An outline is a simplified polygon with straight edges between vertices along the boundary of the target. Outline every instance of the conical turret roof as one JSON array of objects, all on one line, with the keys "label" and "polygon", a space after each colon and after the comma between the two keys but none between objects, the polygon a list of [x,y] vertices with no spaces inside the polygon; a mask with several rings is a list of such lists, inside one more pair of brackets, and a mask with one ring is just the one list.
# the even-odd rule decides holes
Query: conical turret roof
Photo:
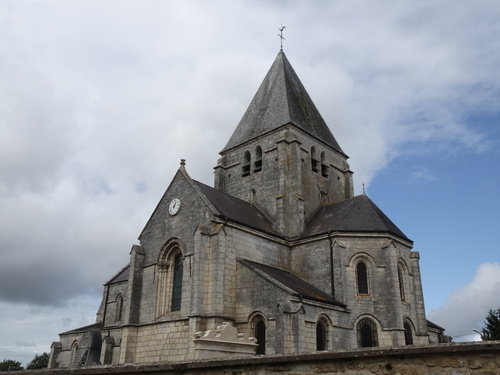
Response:
[{"label": "conical turret roof", "polygon": [[223,152],[251,140],[256,137],[276,129],[285,124],[292,123],[307,133],[336,150],[344,154],[334,137],[282,50],[281,49],[245,113],[227,144],[222,151]]}]

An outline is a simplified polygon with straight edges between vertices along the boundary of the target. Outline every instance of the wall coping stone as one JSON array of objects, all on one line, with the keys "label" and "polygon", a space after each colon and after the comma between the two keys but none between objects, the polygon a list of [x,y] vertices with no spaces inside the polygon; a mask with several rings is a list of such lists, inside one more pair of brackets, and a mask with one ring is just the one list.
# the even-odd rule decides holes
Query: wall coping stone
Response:
[{"label": "wall coping stone", "polygon": [[[199,373],[205,368],[207,374],[220,368],[228,370],[249,372],[254,367],[256,372],[259,366],[274,367],[280,372],[280,367],[291,368],[295,366],[306,364],[320,364],[326,362],[363,359],[381,361],[385,360],[408,359],[420,357],[448,356],[453,357],[460,355],[474,355],[478,357],[491,356],[500,356],[500,341],[487,341],[483,342],[473,342],[442,344],[419,345],[399,347],[370,348],[302,353],[286,355],[267,355],[247,357],[235,357],[224,359],[208,359],[135,364],[107,365],[83,368],[70,368],[35,370],[27,370],[22,372],[23,375],[39,374],[44,375],[84,375],[127,374],[131,375],[140,374],[168,374],[185,373],[191,371]],[[0,375],[9,375],[13,372],[0,372]]]}]

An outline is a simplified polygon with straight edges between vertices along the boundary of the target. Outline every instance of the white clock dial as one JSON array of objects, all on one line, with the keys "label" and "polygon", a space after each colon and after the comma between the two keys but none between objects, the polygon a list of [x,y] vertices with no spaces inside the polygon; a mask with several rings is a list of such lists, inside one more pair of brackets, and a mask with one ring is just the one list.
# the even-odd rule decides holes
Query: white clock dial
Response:
[{"label": "white clock dial", "polygon": [[181,206],[181,202],[180,199],[176,198],[175,198],[170,202],[169,209],[169,213],[172,215],[176,215],[179,211]]}]

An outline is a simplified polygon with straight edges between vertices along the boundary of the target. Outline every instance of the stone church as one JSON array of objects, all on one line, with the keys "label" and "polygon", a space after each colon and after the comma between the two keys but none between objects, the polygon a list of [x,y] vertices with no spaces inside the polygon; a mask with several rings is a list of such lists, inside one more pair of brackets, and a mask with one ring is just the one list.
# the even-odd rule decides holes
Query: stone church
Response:
[{"label": "stone church", "polygon": [[412,250],[413,243],[365,194],[354,196],[353,181],[346,154],[337,142],[285,55],[281,50],[216,163],[213,188],[191,178],[183,159],[175,176],[139,236],[140,245],[131,246],[130,263],[104,284],[104,293],[95,324],[60,333],[60,341],[52,343],[49,368],[185,360],[234,356],[284,354],[378,346],[385,347],[439,342],[445,330],[426,320],[419,264],[419,253]]}]

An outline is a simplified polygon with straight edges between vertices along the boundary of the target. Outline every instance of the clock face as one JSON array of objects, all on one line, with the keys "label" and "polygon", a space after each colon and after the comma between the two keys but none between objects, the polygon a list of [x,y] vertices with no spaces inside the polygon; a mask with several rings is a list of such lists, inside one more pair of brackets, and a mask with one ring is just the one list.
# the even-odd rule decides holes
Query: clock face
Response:
[{"label": "clock face", "polygon": [[176,215],[179,211],[181,206],[181,202],[180,199],[176,198],[174,198],[171,202],[169,206],[169,213],[172,215]]}]

